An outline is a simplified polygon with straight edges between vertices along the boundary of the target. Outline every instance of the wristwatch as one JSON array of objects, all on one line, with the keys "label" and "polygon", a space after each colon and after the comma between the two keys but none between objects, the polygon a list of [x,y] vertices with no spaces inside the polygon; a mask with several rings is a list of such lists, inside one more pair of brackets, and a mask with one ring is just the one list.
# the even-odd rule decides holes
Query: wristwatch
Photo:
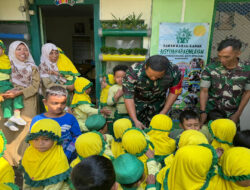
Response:
[{"label": "wristwatch", "polygon": [[202,114],[207,112],[204,110],[200,110],[199,113]]}]

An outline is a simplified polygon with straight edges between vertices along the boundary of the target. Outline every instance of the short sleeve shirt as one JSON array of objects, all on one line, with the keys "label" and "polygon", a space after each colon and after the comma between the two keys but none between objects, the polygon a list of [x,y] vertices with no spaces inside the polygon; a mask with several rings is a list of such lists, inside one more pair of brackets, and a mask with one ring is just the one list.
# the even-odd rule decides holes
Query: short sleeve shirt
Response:
[{"label": "short sleeve shirt", "polygon": [[206,110],[208,112],[216,108],[222,110],[226,112],[228,117],[237,111],[239,105],[243,94],[245,90],[250,90],[250,63],[243,63],[239,62],[238,66],[236,68],[229,70],[224,67],[220,62],[217,63],[213,63],[207,66],[202,73],[201,82],[200,86],[209,89],[208,92],[209,95]]}]

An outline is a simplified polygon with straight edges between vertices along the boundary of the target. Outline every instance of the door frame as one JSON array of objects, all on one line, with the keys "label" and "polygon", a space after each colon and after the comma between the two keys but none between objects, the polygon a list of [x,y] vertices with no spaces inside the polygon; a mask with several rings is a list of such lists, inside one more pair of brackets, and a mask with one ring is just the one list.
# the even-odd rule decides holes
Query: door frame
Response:
[{"label": "door frame", "polygon": [[[34,10],[34,15],[30,15],[30,25],[31,47],[31,51],[34,59],[37,65],[41,64],[40,63],[41,47],[42,46],[40,29],[39,12],[39,6],[46,5],[55,5],[53,0],[35,0],[33,4],[30,5],[30,10]],[[93,5],[94,15],[93,16],[94,24],[94,44],[95,62],[95,66],[96,74],[95,78],[96,84],[96,97],[99,101],[101,85],[100,84],[100,78],[102,74],[102,68],[101,63],[99,59],[100,50],[101,46],[101,39],[98,34],[98,30],[101,26],[100,21],[100,0],[85,0],[81,3],[77,3],[77,5]]]}]

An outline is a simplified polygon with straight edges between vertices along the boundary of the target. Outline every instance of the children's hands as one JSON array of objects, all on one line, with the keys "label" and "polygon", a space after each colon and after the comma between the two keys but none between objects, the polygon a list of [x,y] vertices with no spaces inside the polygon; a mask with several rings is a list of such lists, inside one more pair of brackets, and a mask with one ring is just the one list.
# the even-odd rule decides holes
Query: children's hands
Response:
[{"label": "children's hands", "polygon": [[101,113],[108,116],[109,115],[111,114],[111,110],[109,110],[105,108],[104,108],[100,110],[100,114]]},{"label": "children's hands", "polygon": [[152,174],[148,175],[148,176],[146,180],[146,183],[149,184],[155,184],[156,182],[155,176]]},{"label": "children's hands", "polygon": [[119,98],[124,94],[122,89],[119,89],[116,93],[114,97],[118,102],[118,100]]},{"label": "children's hands", "polygon": [[151,159],[149,158],[154,158],[154,151],[150,149],[147,149],[149,150],[145,153],[148,158]]},{"label": "children's hands", "polygon": [[135,121],[134,122],[136,127],[143,130],[144,129],[146,128],[144,124],[143,126],[143,122],[142,124],[139,120]]}]

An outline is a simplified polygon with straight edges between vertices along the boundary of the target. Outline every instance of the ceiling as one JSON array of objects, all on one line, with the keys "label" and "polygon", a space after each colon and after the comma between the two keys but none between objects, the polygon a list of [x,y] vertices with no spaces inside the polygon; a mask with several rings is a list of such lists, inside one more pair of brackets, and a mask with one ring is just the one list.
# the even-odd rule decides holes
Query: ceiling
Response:
[{"label": "ceiling", "polygon": [[59,16],[72,17],[76,17],[93,16],[93,6],[91,5],[76,5],[72,6],[68,5],[62,5],[58,6],[54,5],[49,5],[51,6],[41,6],[42,11],[42,15],[44,16],[48,16],[53,17],[53,16],[57,17]]}]

